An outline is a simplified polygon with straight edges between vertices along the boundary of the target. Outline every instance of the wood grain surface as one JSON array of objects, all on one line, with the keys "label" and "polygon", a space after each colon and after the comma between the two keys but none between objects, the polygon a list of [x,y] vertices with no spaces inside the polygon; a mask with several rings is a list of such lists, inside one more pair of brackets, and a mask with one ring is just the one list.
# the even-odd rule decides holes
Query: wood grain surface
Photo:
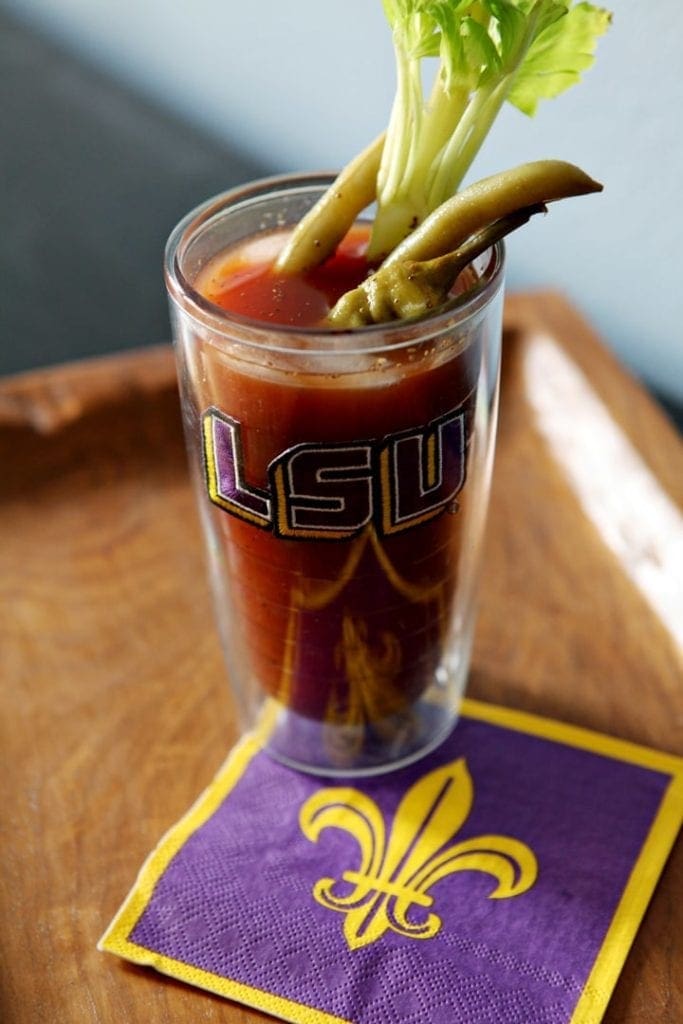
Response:
[{"label": "wood grain surface", "polygon": [[[188,479],[170,349],[158,349],[0,381],[0,659],[2,686],[2,847],[0,851],[0,960],[3,966],[0,1013],[3,1024],[106,1022],[242,1022],[271,1019],[96,952],[95,945],[160,835],[181,816],[211,778],[236,736],[204,571],[201,541]],[[583,320],[560,297],[544,293],[508,301],[500,429],[470,694],[683,754],[680,563],[674,572],[683,490],[683,449],[673,426],[595,338]],[[683,1018],[683,847],[679,842],[666,867],[605,1017],[607,1024],[679,1024]]]}]

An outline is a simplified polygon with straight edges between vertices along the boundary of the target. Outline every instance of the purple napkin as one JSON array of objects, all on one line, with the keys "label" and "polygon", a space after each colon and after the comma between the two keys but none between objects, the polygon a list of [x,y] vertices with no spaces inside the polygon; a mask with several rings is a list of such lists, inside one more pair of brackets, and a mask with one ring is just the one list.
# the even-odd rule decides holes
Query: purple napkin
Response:
[{"label": "purple napkin", "polygon": [[248,737],[232,753],[211,786],[150,856],[134,887],[100,943],[100,948],[293,1022],[369,1024],[594,1024],[600,1019],[683,817],[683,760],[541,718],[465,700],[462,719],[448,740],[426,759],[392,774],[354,780],[305,776],[280,765],[262,751],[257,736]]}]

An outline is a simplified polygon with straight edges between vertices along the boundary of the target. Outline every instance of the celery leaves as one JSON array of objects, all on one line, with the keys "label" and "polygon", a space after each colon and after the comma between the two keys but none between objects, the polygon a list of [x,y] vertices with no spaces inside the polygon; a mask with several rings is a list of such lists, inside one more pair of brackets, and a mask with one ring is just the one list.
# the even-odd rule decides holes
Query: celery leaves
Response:
[{"label": "celery leaves", "polygon": [[[456,191],[506,99],[531,116],[541,99],[554,97],[576,82],[592,62],[597,39],[608,27],[610,14],[590,4],[559,0],[382,0],[392,30],[397,68],[397,89],[378,177],[378,209],[369,250],[370,259],[384,257],[412,230]],[[430,96],[425,100],[422,88],[422,59],[439,56],[439,65]]]},{"label": "celery leaves", "polygon": [[610,22],[610,13],[585,3],[580,3],[568,11],[561,21],[555,22],[535,39],[518,71],[507,98],[515,106],[525,114],[533,115],[540,100],[555,97],[578,82],[582,73],[594,63],[594,49],[597,38],[607,30]]}]

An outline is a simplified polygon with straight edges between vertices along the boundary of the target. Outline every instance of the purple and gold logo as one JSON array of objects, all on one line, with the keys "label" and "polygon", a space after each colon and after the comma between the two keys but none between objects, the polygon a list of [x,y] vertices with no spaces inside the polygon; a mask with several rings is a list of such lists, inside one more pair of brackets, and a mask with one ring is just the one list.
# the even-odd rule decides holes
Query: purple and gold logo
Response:
[{"label": "purple and gold logo", "polygon": [[203,416],[203,444],[208,493],[212,502],[230,514],[286,539],[349,539],[372,522],[380,535],[396,534],[440,515],[450,504],[464,485],[466,453],[465,414],[460,406],[426,425],[365,441],[300,443],[283,451],[268,465],[268,488],[257,487],[245,478],[241,425],[237,419],[211,408]]}]

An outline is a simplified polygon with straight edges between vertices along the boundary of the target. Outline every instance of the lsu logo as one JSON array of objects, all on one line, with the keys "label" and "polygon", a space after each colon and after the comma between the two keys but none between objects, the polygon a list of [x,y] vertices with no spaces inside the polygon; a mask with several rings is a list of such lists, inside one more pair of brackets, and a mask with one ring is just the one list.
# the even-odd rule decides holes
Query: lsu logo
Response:
[{"label": "lsu logo", "polygon": [[257,487],[245,477],[241,422],[214,408],[203,415],[203,449],[209,500],[230,514],[285,539],[350,539],[371,522],[380,534],[389,535],[404,531],[437,516],[452,502],[464,484],[466,449],[465,412],[455,409],[425,426],[362,442],[300,443],[283,451],[268,465],[268,488]]}]

